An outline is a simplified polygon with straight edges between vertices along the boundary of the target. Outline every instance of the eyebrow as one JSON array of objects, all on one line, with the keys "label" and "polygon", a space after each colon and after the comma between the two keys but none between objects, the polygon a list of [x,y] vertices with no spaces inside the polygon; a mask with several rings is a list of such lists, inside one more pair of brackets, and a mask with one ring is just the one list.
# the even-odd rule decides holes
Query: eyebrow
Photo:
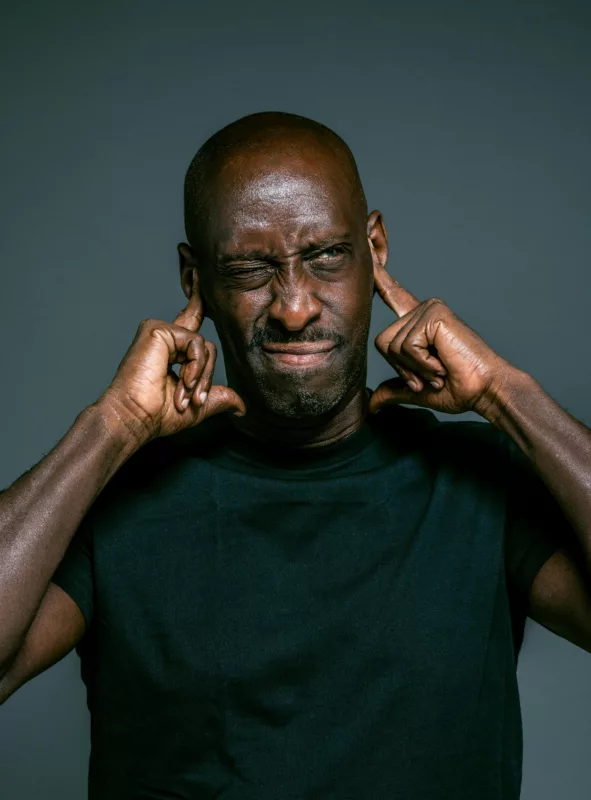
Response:
[{"label": "eyebrow", "polygon": [[269,253],[261,250],[250,250],[246,251],[235,251],[230,253],[218,255],[216,259],[218,266],[224,266],[232,262],[239,261],[251,261],[264,260],[269,257]]},{"label": "eyebrow", "polygon": [[[275,258],[275,254],[271,251],[266,251],[258,249],[240,250],[218,255],[216,259],[218,267],[223,267],[233,262],[240,261],[262,261]],[[344,233],[342,234],[337,234],[307,242],[308,244],[295,252],[304,255],[308,255],[314,252],[334,246],[338,244],[352,244],[352,238],[350,234]]]}]

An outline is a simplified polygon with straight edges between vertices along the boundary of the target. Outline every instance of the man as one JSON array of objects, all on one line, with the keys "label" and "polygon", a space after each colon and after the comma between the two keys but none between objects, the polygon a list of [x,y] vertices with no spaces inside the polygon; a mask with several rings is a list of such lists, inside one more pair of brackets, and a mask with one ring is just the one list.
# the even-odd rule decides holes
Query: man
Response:
[{"label": "man", "polygon": [[[187,244],[179,245],[181,283],[189,303],[173,322],[145,320],[104,395],[82,413],[55,449],[0,497],[0,631],[3,699],[76,646],[92,714],[89,798],[224,798],[233,800],[518,798],[521,778],[521,727],[515,667],[526,614],[591,653],[591,608],[587,586],[591,561],[591,432],[552,400],[534,379],[498,355],[438,298],[420,302],[386,272],[387,236],[381,213],[368,210],[353,157],[342,139],[319,123],[291,114],[262,113],[233,122],[205,143],[188,169],[185,185]],[[378,350],[399,374],[372,392],[365,386],[368,330],[375,290],[398,317],[375,339]],[[228,386],[211,385],[217,350],[198,333],[204,315],[212,318],[222,344]],[[473,409],[487,422],[441,422],[432,410],[455,414]]]}]

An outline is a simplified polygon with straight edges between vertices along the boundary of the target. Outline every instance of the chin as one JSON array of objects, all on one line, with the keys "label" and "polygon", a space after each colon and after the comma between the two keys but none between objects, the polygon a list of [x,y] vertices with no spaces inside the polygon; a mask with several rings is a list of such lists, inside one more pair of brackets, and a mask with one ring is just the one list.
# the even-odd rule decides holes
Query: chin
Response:
[{"label": "chin", "polygon": [[281,395],[275,395],[265,398],[265,405],[270,412],[286,418],[298,419],[321,416],[328,413],[340,401],[340,396],[334,398],[329,394],[302,390],[294,394],[290,393]]},{"label": "chin", "polygon": [[259,400],[268,412],[289,419],[301,419],[318,417],[327,414],[338,405],[349,390],[350,386],[336,379],[320,387],[301,383],[277,386],[274,381],[267,383],[264,379],[256,383]]},{"label": "chin", "polygon": [[287,419],[301,420],[317,418],[325,415],[329,415],[358,384],[365,368],[365,358],[356,361],[348,360],[338,363],[333,363],[330,369],[310,369],[305,372],[293,371],[286,371],[281,374],[262,368],[260,364],[254,364],[248,380],[249,391],[244,391],[262,411]]}]

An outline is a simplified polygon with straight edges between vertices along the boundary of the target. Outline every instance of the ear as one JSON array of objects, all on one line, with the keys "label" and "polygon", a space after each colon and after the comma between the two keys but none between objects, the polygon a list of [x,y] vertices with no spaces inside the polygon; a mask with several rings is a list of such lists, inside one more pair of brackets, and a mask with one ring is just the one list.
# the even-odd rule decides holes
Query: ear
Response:
[{"label": "ear", "polygon": [[[367,223],[367,238],[374,268],[378,266],[385,267],[388,259],[388,239],[385,224],[380,211],[376,210],[369,215]],[[374,295],[377,290],[374,284]]]},{"label": "ear", "polygon": [[203,316],[208,317],[207,307],[199,286],[199,264],[194,250],[187,243],[180,243],[177,247],[179,258],[179,265],[181,285],[184,293],[189,301],[195,293],[200,299],[203,309]]}]

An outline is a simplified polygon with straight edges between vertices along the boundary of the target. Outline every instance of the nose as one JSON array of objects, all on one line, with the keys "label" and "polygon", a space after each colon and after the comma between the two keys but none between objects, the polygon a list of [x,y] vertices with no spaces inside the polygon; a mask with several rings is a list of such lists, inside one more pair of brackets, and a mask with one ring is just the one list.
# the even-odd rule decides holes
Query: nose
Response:
[{"label": "nose", "polygon": [[294,331],[305,328],[307,324],[319,318],[323,306],[313,291],[313,280],[308,276],[302,274],[273,279],[273,299],[268,311],[269,318],[279,320],[287,330]]}]

